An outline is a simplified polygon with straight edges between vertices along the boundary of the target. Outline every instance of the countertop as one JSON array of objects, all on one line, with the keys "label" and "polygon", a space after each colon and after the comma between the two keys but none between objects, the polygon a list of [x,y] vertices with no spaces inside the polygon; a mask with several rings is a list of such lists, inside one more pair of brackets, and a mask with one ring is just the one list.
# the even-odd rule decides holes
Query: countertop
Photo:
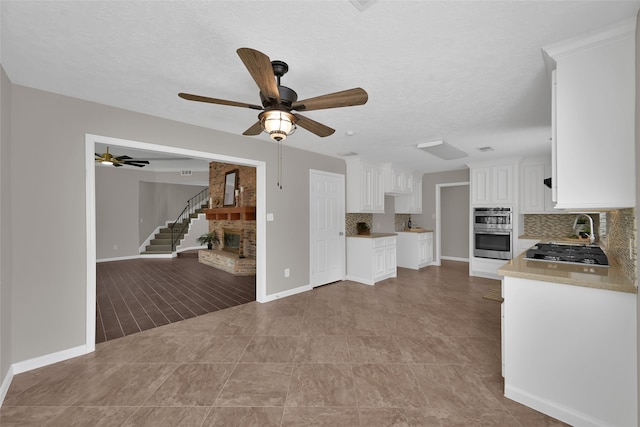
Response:
[{"label": "countertop", "polygon": [[395,236],[398,234],[396,233],[372,233],[368,234],[353,234],[347,235],[347,237],[366,238],[375,238],[388,237]]},{"label": "countertop", "polygon": [[420,228],[413,228],[409,229],[405,229],[399,232],[416,233],[420,233],[433,232],[433,230]]},{"label": "countertop", "polygon": [[572,285],[630,293],[637,293],[637,287],[623,273],[620,267],[610,259],[610,267],[585,266],[543,261],[525,260],[525,252],[498,269],[498,275],[513,277]]}]

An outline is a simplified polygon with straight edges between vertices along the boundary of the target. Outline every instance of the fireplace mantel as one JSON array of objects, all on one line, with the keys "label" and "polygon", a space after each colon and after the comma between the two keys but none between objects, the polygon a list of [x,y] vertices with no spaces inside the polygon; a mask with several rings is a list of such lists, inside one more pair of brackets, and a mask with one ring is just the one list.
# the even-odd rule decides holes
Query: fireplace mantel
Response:
[{"label": "fireplace mantel", "polygon": [[247,207],[228,207],[209,209],[204,209],[206,216],[206,220],[244,220],[251,221],[255,220],[256,206],[249,206]]}]

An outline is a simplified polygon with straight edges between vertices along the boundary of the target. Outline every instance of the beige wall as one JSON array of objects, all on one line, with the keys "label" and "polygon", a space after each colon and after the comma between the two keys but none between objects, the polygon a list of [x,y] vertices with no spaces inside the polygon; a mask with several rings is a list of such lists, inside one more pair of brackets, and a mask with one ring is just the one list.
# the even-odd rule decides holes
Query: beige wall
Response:
[{"label": "beige wall", "polygon": [[[635,116],[636,174],[636,224],[640,224],[640,209],[637,208],[638,201],[640,200],[640,175],[639,171],[640,165],[640,120],[637,115],[640,114],[640,11],[636,18],[636,33],[635,37],[636,65],[635,75],[636,101],[635,105],[636,109]],[[637,314],[637,363],[638,367],[637,372],[640,373],[640,341],[640,314]],[[640,239],[636,239],[636,253],[640,253]],[[640,292],[637,295],[637,310],[640,310]],[[640,396],[640,381],[638,381],[638,396]],[[640,411],[638,411],[638,425],[640,425]],[[639,285],[636,280],[636,287]]]},{"label": "beige wall", "polygon": [[[86,296],[85,169],[85,137],[87,133],[267,162],[266,211],[274,214],[275,221],[266,223],[266,290],[268,295],[307,285],[309,281],[309,234],[291,231],[308,229],[309,209],[309,168],[345,174],[345,161],[290,148],[285,142],[283,149],[283,190],[277,189],[277,146],[265,139],[238,136],[14,85],[10,102],[12,138],[9,146],[12,158],[11,183],[8,200],[12,208],[11,228],[13,236],[12,328],[12,363],[83,345],[85,340]],[[293,266],[291,276],[285,280],[282,274],[283,268]],[[47,256],[38,257],[38,268],[33,268],[34,251]],[[50,224],[65,224],[65,227],[49,227]]]},{"label": "beige wall", "polygon": [[11,338],[12,312],[11,290],[12,286],[12,264],[11,199],[11,143],[10,139],[11,133],[11,85],[3,68],[0,65],[0,382],[4,379],[8,372],[12,363],[12,342]]},{"label": "beige wall", "polygon": [[469,196],[469,185],[464,185],[460,186],[441,187],[441,257],[460,258],[465,259],[469,259],[469,217],[470,213]]},{"label": "beige wall", "polygon": [[[441,184],[464,182],[469,182],[469,169],[462,169],[450,171],[424,174],[422,180],[423,191],[422,208],[422,214],[412,216],[412,221],[426,229],[436,229],[436,185]],[[466,251],[458,250],[461,246],[460,239],[441,229],[441,247],[447,247],[459,254],[454,257],[468,258],[468,245]],[[448,210],[449,206],[442,206],[443,211],[441,215],[449,215]],[[455,210],[459,209],[457,204],[450,209]],[[469,214],[467,204],[467,219]]]},{"label": "beige wall", "polygon": [[[138,256],[140,246],[150,234],[170,220],[174,220],[186,205],[188,199],[207,187],[203,186],[170,183],[162,181],[176,181],[177,173],[144,171],[143,169],[105,167],[97,166],[95,172],[96,224],[96,258],[99,260]],[[202,172],[206,181],[208,173]]]}]

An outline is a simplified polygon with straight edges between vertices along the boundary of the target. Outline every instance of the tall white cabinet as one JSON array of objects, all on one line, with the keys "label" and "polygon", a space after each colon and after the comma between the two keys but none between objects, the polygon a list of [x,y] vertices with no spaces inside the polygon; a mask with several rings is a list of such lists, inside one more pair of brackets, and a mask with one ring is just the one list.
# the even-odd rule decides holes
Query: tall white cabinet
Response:
[{"label": "tall white cabinet", "polygon": [[489,165],[469,165],[471,169],[471,204],[477,206],[511,206],[514,202],[514,184],[517,182],[514,178],[514,169],[518,167],[512,162]]},{"label": "tall white cabinet", "polygon": [[553,128],[555,171],[554,181],[557,193],[556,208],[571,209],[623,208],[635,206],[635,152],[634,133],[635,91],[635,18],[587,35],[543,48],[555,68],[554,109]]},{"label": "tall white cabinet", "polygon": [[[517,236],[519,225],[518,193],[519,179],[519,169],[520,159],[510,159],[499,162],[470,164],[470,191],[471,203],[469,216],[473,219],[473,208],[478,207],[504,207],[512,209],[512,219],[513,231],[511,239],[511,249],[517,242]],[[469,251],[469,275],[498,279],[500,278],[497,272],[498,268],[505,264],[508,260],[502,260],[474,257],[473,253],[475,243],[473,225],[470,219],[469,240],[470,244]]]}]

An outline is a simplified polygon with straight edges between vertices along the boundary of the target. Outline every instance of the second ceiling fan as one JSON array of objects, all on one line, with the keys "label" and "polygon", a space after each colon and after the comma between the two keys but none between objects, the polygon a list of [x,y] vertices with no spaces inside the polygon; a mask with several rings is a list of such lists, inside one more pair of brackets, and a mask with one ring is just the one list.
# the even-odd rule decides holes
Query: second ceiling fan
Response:
[{"label": "second ceiling fan", "polygon": [[245,131],[242,135],[259,135],[264,129],[275,141],[282,141],[295,130],[297,125],[321,137],[325,137],[333,134],[336,130],[306,117],[296,112],[362,105],[368,101],[368,93],[363,88],[355,88],[298,101],[296,91],[280,84],[281,77],[288,71],[288,66],[285,62],[276,60],[271,61],[268,56],[254,49],[248,48],[239,48],[237,53],[259,88],[262,107],[258,105],[220,99],[185,93],[179,93],[180,97],[188,100],[260,110],[259,120]]}]

